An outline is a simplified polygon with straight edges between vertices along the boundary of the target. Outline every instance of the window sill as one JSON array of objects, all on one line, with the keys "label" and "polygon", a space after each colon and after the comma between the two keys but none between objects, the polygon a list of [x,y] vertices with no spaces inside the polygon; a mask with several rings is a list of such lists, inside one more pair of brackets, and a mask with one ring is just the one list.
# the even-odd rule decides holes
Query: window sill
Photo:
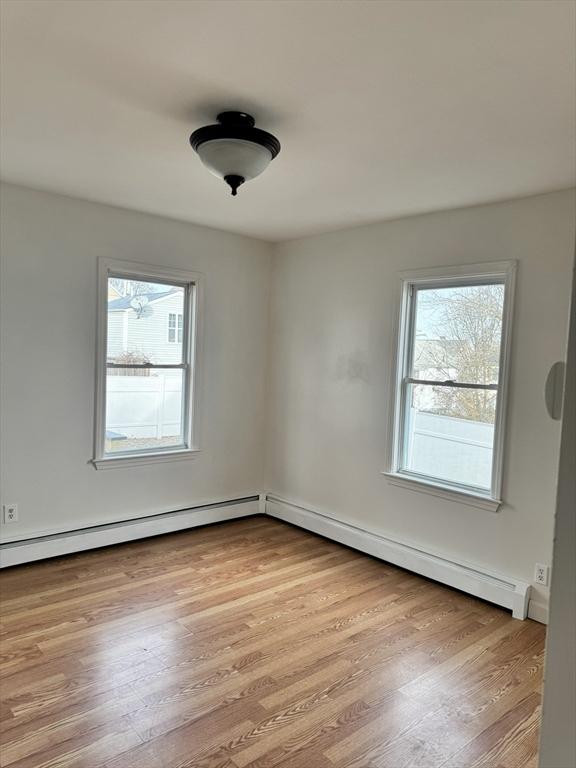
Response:
[{"label": "window sill", "polygon": [[449,500],[462,503],[492,512],[497,512],[502,503],[501,500],[492,498],[481,494],[476,494],[471,491],[460,490],[452,487],[415,478],[396,472],[385,472],[381,473],[385,475],[390,483],[402,487],[412,490],[417,491]]},{"label": "window sill", "polygon": [[194,459],[200,453],[200,449],[185,449],[152,454],[139,454],[119,456],[113,456],[91,460],[94,466],[98,470],[102,470],[117,469],[123,467],[135,467],[149,464],[169,462]]}]

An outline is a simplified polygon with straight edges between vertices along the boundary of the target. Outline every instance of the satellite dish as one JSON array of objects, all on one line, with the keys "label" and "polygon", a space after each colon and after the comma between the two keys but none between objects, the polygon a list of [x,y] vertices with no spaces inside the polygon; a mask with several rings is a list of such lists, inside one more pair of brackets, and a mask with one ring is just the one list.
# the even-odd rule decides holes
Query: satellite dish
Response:
[{"label": "satellite dish", "polygon": [[137,296],[133,298],[130,302],[131,307],[135,310],[139,317],[143,310],[149,301],[147,296],[141,295],[142,296]]},{"label": "satellite dish", "polygon": [[132,307],[136,310],[140,310],[147,305],[149,300],[146,296],[142,295],[143,296],[137,296],[132,299],[130,303]]}]

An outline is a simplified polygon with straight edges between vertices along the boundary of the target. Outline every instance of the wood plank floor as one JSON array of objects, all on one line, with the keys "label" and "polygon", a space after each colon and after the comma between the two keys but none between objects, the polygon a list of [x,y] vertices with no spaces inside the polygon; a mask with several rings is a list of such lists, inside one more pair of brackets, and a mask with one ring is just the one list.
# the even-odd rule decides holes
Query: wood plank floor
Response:
[{"label": "wood plank floor", "polygon": [[275,520],[255,517],[9,569],[1,573],[2,605],[1,765],[13,768],[397,768],[536,768],[545,627],[531,621],[519,622],[500,609]]}]

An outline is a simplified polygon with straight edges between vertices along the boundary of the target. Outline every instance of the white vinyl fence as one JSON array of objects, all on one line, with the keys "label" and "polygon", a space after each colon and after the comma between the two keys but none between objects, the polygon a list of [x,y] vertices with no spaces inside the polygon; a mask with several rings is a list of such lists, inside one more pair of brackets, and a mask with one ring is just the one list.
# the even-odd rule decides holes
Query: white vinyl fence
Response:
[{"label": "white vinyl fence", "polygon": [[[422,474],[485,488],[490,488],[493,448],[494,428],[492,424],[438,415],[411,409],[407,465]],[[451,476],[445,474],[449,467]]]},{"label": "white vinyl fence", "polygon": [[181,425],[182,391],[182,373],[178,371],[155,372],[148,376],[123,376],[115,375],[107,377],[107,409],[106,430],[128,438],[162,438],[180,435]]},{"label": "white vinyl fence", "polygon": [[[442,477],[445,470],[449,467],[454,479],[482,487],[490,487],[494,427],[490,424],[449,417],[411,409],[407,464],[416,471],[435,477]],[[107,433],[115,433],[116,438],[165,438],[179,435],[181,426],[182,390],[182,376],[180,371],[155,372],[148,376],[107,376]]]}]

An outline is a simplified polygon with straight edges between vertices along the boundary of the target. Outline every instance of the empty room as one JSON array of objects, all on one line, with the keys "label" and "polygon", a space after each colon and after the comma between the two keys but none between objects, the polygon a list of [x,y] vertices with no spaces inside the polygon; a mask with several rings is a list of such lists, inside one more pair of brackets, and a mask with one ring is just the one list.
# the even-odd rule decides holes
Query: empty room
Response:
[{"label": "empty room", "polygon": [[576,768],[576,0],[0,0],[0,767],[20,768]]}]

